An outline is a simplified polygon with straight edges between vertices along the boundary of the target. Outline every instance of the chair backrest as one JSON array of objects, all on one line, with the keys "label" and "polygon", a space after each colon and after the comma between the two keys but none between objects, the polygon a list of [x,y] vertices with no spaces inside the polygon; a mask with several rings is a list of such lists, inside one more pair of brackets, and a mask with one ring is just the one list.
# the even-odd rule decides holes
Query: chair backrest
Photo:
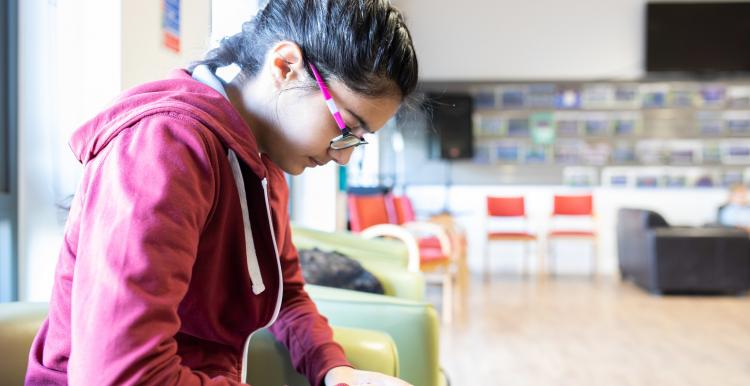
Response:
[{"label": "chair backrest", "polygon": [[350,225],[353,232],[359,232],[371,226],[381,224],[396,224],[397,218],[392,198],[385,194],[361,195],[350,193],[348,195],[348,204]]},{"label": "chair backrest", "polygon": [[487,214],[492,217],[525,217],[525,202],[524,197],[491,197],[487,197]]},{"label": "chair backrest", "polygon": [[577,195],[573,196],[563,195],[554,195],[554,201],[553,216],[593,216],[593,197],[590,193],[586,195]]},{"label": "chair backrest", "polygon": [[393,201],[397,219],[397,224],[401,225],[405,223],[415,221],[416,217],[411,201],[408,196],[402,195],[404,196],[392,196]]}]

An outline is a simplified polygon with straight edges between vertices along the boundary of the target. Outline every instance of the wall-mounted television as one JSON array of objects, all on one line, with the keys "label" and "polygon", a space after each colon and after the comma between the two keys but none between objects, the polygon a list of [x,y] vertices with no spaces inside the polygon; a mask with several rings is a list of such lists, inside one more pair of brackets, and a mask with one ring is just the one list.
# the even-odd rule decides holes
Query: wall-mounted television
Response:
[{"label": "wall-mounted television", "polygon": [[428,112],[428,122],[431,129],[428,135],[428,155],[434,159],[437,152],[440,158],[448,160],[471,159],[474,155],[472,122],[473,100],[470,94],[458,93],[427,93],[425,107]]},{"label": "wall-mounted television", "polygon": [[646,71],[650,73],[662,72],[687,73],[750,73],[750,2],[700,2],[668,3],[655,2],[647,4],[646,14]]}]

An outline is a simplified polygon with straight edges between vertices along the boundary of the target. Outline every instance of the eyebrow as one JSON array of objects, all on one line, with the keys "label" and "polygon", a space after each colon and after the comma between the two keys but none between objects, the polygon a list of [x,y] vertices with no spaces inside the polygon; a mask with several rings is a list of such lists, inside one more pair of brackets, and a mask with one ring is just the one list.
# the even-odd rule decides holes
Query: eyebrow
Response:
[{"label": "eyebrow", "polygon": [[371,134],[375,134],[374,133],[370,128],[368,124],[358,115],[352,111],[348,109],[345,109],[346,111],[357,119],[360,126],[366,131]]}]

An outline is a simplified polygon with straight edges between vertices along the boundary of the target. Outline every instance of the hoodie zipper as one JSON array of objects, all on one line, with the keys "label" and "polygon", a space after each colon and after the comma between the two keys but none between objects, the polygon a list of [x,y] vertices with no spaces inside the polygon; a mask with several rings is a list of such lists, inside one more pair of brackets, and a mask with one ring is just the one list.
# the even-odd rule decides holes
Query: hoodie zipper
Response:
[{"label": "hoodie zipper", "polygon": [[274,323],[278,316],[282,302],[283,290],[283,275],[282,275],[280,258],[274,230],[268,193],[268,181],[266,177],[261,181],[263,188],[267,215],[277,264],[279,285],[277,300],[273,315],[270,322],[266,325],[269,326]]},{"label": "hoodie zipper", "polygon": [[[253,293],[257,295],[265,290],[261,275],[250,224],[245,186],[238,160],[233,150],[229,149],[228,153],[230,164],[238,191],[243,214],[244,233],[246,242],[246,254],[248,262],[248,269],[251,279]],[[267,178],[262,178],[262,183],[268,221],[273,243],[277,266],[279,285],[275,309],[269,322],[264,326],[250,333],[246,339],[243,351],[243,359],[247,358],[251,337],[260,329],[265,328],[273,324],[278,317],[283,297],[283,278],[277,243],[273,226],[268,195],[268,185]],[[228,99],[226,92],[220,82],[213,73],[204,66],[198,66],[193,72],[193,78],[213,88]],[[241,363],[241,382],[247,383],[247,366]]]},{"label": "hoodie zipper", "polygon": [[266,212],[271,233],[276,260],[277,264],[279,285],[278,290],[277,299],[273,314],[269,322],[264,326],[250,333],[246,339],[243,351],[243,362],[241,365],[241,383],[247,383],[247,367],[245,361],[249,354],[250,342],[254,334],[259,330],[263,328],[267,328],[275,322],[279,314],[283,296],[283,278],[281,270],[281,264],[279,258],[279,254],[271,215],[269,198],[268,197],[268,183],[267,178],[263,178],[261,182],[263,187],[266,207]]}]

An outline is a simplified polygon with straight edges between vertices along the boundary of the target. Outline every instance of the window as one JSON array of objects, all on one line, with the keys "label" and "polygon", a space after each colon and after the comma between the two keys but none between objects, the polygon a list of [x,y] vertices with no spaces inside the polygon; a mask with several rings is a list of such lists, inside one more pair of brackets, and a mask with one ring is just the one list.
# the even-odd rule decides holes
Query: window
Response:
[{"label": "window", "polygon": [[16,158],[16,103],[17,17],[10,17],[17,14],[17,0],[0,1],[0,302],[17,300],[17,243],[16,239],[17,215]]}]

